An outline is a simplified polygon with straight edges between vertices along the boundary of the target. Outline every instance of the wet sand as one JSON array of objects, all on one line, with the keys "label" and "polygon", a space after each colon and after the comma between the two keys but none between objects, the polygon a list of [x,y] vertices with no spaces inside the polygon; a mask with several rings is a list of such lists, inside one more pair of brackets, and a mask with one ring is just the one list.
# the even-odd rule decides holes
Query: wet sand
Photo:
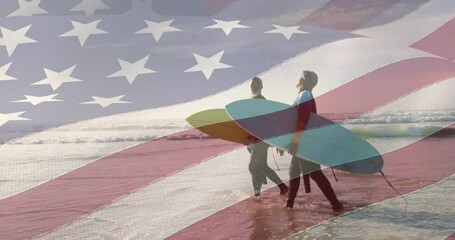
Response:
[{"label": "wet sand", "polygon": [[[285,198],[278,195],[278,188],[272,188],[265,192],[260,199],[252,197],[207,218],[173,235],[169,239],[282,239],[340,214],[333,213],[328,202],[313,181],[311,194],[305,194],[301,187],[293,210],[284,209]],[[455,155],[453,147],[455,143],[455,138],[447,138],[431,137],[406,147],[384,155],[385,165],[383,171],[397,190],[404,194],[417,190],[435,183],[455,173]],[[380,174],[368,175],[351,174],[339,171],[335,171],[339,181],[335,181],[330,171],[327,168],[324,172],[331,182],[340,200],[347,208],[347,212],[391,198],[398,195],[385,181]]]}]

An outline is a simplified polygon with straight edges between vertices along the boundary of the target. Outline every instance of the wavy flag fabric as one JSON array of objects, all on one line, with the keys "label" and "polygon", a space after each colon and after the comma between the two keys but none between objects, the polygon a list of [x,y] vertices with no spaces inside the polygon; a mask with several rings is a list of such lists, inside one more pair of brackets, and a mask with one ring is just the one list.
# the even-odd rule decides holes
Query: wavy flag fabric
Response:
[{"label": "wavy flag fabric", "polygon": [[[2,49],[1,78],[4,91],[0,99],[4,103],[2,113],[2,129],[12,135],[1,138],[3,142],[22,136],[27,125],[31,132],[59,125],[106,115],[176,104],[201,98],[232,87],[294,56],[296,52],[301,52],[332,41],[355,36],[347,33],[322,29],[313,29],[318,34],[309,34],[303,29],[294,31],[299,35],[308,35],[303,43],[295,38],[287,40],[293,33],[265,33],[279,30],[270,24],[244,21],[237,23],[208,18],[179,16],[171,17],[154,14],[151,10],[141,14],[134,10],[146,6],[148,2],[135,2],[134,8],[123,14],[109,15],[80,15],[81,8],[109,8],[106,4],[99,5],[83,2],[70,9],[78,15],[67,15],[63,13],[47,14],[38,2],[25,3],[19,2],[31,13],[22,13],[18,10],[2,18],[2,38],[0,45]],[[10,121],[23,121],[20,130],[15,129]],[[24,17],[15,15],[35,14],[39,16]]]},{"label": "wavy flag fabric", "polygon": [[[455,100],[452,93],[455,88],[455,53],[452,46],[455,41],[455,3],[449,0],[325,1],[289,1],[223,0],[209,1],[147,0],[143,1],[85,0],[55,2],[44,0],[7,0],[0,10],[0,136],[2,143],[0,147],[0,239],[101,239],[200,239],[355,238],[408,237],[444,239],[454,233],[453,193],[454,151]],[[409,212],[395,217],[397,204],[387,205],[396,194],[378,176],[341,174],[340,182],[331,181],[339,197],[351,209],[341,216],[332,216],[319,192],[306,196],[299,193],[297,207],[291,212],[282,208],[284,199],[278,197],[274,188],[265,191],[261,199],[252,199],[246,151],[241,145],[204,137],[199,131],[189,128],[184,119],[193,113],[206,109],[223,107],[230,102],[249,97],[249,80],[256,75],[263,78],[266,98],[291,103],[295,95],[295,82],[303,69],[313,69],[321,79],[314,91],[319,112],[328,118],[342,124],[369,141],[383,154],[386,174],[409,199]],[[283,170],[277,173],[286,180],[289,155],[275,159]]]}]

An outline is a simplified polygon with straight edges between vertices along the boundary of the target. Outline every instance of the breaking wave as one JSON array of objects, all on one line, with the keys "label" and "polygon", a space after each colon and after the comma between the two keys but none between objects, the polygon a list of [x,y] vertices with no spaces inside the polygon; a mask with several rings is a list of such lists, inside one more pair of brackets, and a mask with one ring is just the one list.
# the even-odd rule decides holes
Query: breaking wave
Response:
[{"label": "breaking wave", "polygon": [[[169,134],[181,131],[191,127],[183,120],[179,119],[177,120],[158,120],[140,124],[134,123],[124,123],[120,125],[110,124],[96,125],[90,124],[77,124],[60,127],[49,130],[44,134],[33,134],[29,136],[7,141],[5,139],[15,139],[12,137],[19,132],[28,131],[32,132],[39,131],[47,128],[44,125],[26,126],[21,125],[5,127],[0,131],[0,144],[50,144],[108,143],[135,142],[143,142],[153,140],[165,136],[165,140],[172,140],[209,139],[210,137],[202,133],[198,133],[170,135]],[[408,137],[455,137],[455,128],[443,127],[448,126],[455,122],[455,110],[433,110],[431,111],[410,111],[394,112],[375,114],[369,114],[353,119],[346,121],[342,121],[344,126],[351,130],[362,138],[385,138]],[[330,114],[324,116],[334,120],[339,119],[346,119],[348,114]]]},{"label": "breaking wave", "polygon": [[111,137],[107,136],[103,137],[79,137],[75,138],[67,137],[68,138],[62,137],[56,137],[30,138],[19,139],[7,142],[12,145],[33,144],[62,144],[97,143],[103,143],[126,142],[143,142],[152,140],[158,137],[154,135],[146,135],[148,136],[126,137]]},{"label": "breaking wave", "polygon": [[445,128],[438,126],[427,126],[405,125],[393,125],[389,126],[385,126],[363,127],[354,127],[350,130],[355,133],[359,136],[363,138],[387,138],[410,137],[451,137],[455,136],[455,128]]},{"label": "breaking wave", "polygon": [[[423,110],[419,111],[408,111],[390,112],[386,112],[378,114],[369,114],[353,119],[346,121],[346,123],[351,124],[389,124],[412,123],[421,123],[444,122],[455,122],[455,110],[428,110],[426,111]],[[330,119],[337,118],[343,118],[347,114],[336,114]]]}]

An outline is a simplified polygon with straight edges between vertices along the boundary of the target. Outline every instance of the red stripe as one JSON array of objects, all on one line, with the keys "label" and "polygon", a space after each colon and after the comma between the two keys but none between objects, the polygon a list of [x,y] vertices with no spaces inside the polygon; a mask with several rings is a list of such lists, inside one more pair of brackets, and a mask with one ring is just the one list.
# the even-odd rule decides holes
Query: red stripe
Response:
[{"label": "red stripe", "polygon": [[220,11],[224,9],[236,1],[238,0],[202,0],[202,3],[204,7],[209,14],[210,15],[214,15],[218,13]]},{"label": "red stripe", "polygon": [[[175,141],[161,139],[146,143],[112,155],[80,168],[32,189],[0,201],[0,209],[8,209],[2,213],[0,220],[0,239],[11,239],[30,238],[46,233],[76,220],[119,198],[147,185],[156,180],[191,165],[205,160],[240,146],[235,144],[227,144],[221,140],[201,141],[197,140]],[[332,104],[342,102],[336,99],[342,98],[353,89],[364,89],[362,81],[355,80],[350,83],[342,86],[323,96],[332,100]],[[376,105],[364,104],[362,109],[357,107],[356,111],[365,112],[393,99],[385,98],[383,102],[377,101]],[[413,91],[420,85],[408,84],[402,84],[409,87],[402,89],[401,94],[405,94]],[[169,138],[175,138],[187,134],[196,133],[198,130],[191,130],[167,136]],[[368,96],[374,98],[384,96],[391,97],[373,89]],[[433,82],[439,81],[440,74],[428,76]],[[444,67],[439,67],[436,63],[435,67],[440,71],[447,72]],[[441,61],[441,65],[447,67],[446,61]],[[49,220],[42,221],[38,219],[46,219],[52,216]],[[407,69],[411,72],[415,70],[412,68]],[[354,98],[352,102],[360,102]],[[394,64],[387,66],[393,68]],[[331,97],[332,93],[336,97]],[[175,164],[176,160],[180,164]],[[380,69],[376,71],[384,71]]]},{"label": "red stripe", "polygon": [[[302,190],[297,198],[298,208],[291,211],[284,208],[284,199],[277,199],[278,192],[277,188],[272,188],[263,194],[266,202],[256,204],[254,198],[250,198],[210,216],[170,237],[169,239],[281,239],[303,230],[310,226],[317,224],[334,216],[326,199],[316,187],[311,194],[311,200],[325,204],[315,209],[309,209],[305,207],[305,198]],[[443,142],[434,138],[427,138],[409,146],[384,155],[385,166],[384,171],[390,181],[404,194],[424,187],[437,182],[452,175],[455,171],[455,161],[453,161],[455,138],[445,138]],[[381,177],[348,174],[338,173],[339,182],[331,181],[340,200],[346,204],[356,208],[385,200],[397,195],[385,182]],[[327,177],[331,176],[330,172],[326,172]],[[451,128],[455,127],[454,123]]]},{"label": "red stripe", "polygon": [[455,60],[455,49],[454,45],[455,41],[455,17],[453,19],[431,34],[419,41],[410,46],[439,56],[441,56],[451,60]]},{"label": "red stripe", "polygon": [[455,233],[451,235],[444,240],[455,240]]},{"label": "red stripe", "polygon": [[[202,141],[198,139],[180,141],[163,138],[148,142],[112,155],[87,165],[32,189],[0,201],[0,239],[28,239],[51,231],[58,227],[68,224],[118,199],[159,179],[193,164],[209,159],[228,150],[234,149],[240,145],[216,139],[210,139]],[[176,138],[190,134],[199,134],[199,130],[188,130],[168,137],[169,139]]]},{"label": "red stripe", "polygon": [[[391,64],[364,75],[350,82],[346,85],[341,87],[342,91],[332,91],[317,98],[318,112],[323,113],[360,113],[374,109],[407,94],[416,89],[420,89],[426,86],[455,75],[455,63],[443,59],[422,57],[420,58],[410,59]],[[324,79],[321,81],[330,81]]]},{"label": "red stripe", "polygon": [[332,0],[312,14],[301,21],[299,24],[310,25],[319,27],[332,29],[351,32],[352,31],[359,28],[376,17],[395,4],[399,0],[385,0],[381,1],[371,0],[346,0],[340,1],[336,0]]}]

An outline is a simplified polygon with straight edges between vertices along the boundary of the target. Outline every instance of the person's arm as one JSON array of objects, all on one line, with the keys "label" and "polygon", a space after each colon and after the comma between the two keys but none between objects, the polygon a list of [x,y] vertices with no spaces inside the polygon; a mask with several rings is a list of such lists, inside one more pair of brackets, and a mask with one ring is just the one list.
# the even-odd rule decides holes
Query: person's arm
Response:
[{"label": "person's arm", "polygon": [[298,145],[299,143],[304,130],[306,127],[310,117],[310,101],[307,101],[303,103],[296,106],[298,113],[297,120],[294,133],[293,139],[290,145],[289,146],[289,153],[293,155],[297,154]]}]

